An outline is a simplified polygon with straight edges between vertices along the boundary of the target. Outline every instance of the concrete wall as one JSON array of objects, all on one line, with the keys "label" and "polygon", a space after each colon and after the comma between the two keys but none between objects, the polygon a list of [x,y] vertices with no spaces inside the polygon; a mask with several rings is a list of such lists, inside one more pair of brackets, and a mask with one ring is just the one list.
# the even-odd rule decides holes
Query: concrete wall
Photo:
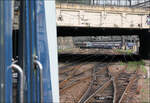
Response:
[{"label": "concrete wall", "polygon": [[57,4],[56,7],[57,21],[57,25],[60,26],[82,26],[99,27],[111,27],[128,28],[148,28],[148,26],[146,23],[147,17],[149,13],[146,10],[142,9],[135,9],[120,7],[106,7],[94,6],[80,5],[72,4],[74,5],[68,4],[60,4],[62,5]]},{"label": "concrete wall", "polygon": [[74,48],[73,40],[72,37],[58,37],[57,41],[58,39],[58,49],[60,50],[64,50],[67,49],[65,50],[70,49]]}]

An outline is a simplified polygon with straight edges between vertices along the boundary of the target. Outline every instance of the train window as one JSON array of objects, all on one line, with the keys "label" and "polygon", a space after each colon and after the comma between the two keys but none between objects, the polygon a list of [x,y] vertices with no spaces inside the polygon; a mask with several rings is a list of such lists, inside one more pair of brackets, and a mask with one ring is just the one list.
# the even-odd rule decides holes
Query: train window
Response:
[{"label": "train window", "polygon": [[19,31],[17,30],[13,30],[13,58],[16,59],[17,59],[18,53],[18,49],[17,51],[18,45],[18,35]]},{"label": "train window", "polygon": [[[12,38],[12,42],[13,54],[12,55],[14,60],[18,60],[19,62],[18,58],[19,48],[20,50],[19,45],[19,40],[18,42],[19,38],[19,24],[18,26],[19,22],[19,15],[20,17],[19,13],[20,15],[19,7],[20,9],[19,5],[20,7],[20,2],[17,0],[14,1],[14,5],[13,20],[13,25]],[[19,94],[18,95],[18,90],[16,89],[20,88],[18,86],[18,81],[19,77],[18,79],[18,73],[15,71],[13,71],[13,95],[12,93],[13,97],[13,103],[17,103],[19,100],[18,101],[17,97]],[[17,63],[19,63],[18,61]]]},{"label": "train window", "polygon": [[16,59],[17,59],[18,55],[18,41],[19,37],[18,39],[19,31],[19,25],[17,24],[19,24],[20,10],[19,11],[20,5],[20,1],[19,0],[15,0],[14,3],[14,10],[13,14],[14,12],[13,17],[13,36],[12,34],[13,38],[13,58]]}]

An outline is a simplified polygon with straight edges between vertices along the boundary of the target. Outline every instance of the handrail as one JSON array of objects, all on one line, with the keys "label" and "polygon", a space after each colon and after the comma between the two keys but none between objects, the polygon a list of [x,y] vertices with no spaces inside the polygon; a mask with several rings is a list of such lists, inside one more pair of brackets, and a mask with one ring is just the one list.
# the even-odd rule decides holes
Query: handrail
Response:
[{"label": "handrail", "polygon": [[24,103],[24,76],[22,68],[18,65],[13,63],[12,63],[10,67],[11,69],[15,70],[19,73],[20,79],[20,90],[19,99],[19,103]]},{"label": "handrail", "polygon": [[43,103],[43,87],[42,82],[43,78],[42,74],[43,68],[42,64],[37,60],[34,60],[34,65],[35,63],[36,67],[37,65],[40,71],[40,103]]}]

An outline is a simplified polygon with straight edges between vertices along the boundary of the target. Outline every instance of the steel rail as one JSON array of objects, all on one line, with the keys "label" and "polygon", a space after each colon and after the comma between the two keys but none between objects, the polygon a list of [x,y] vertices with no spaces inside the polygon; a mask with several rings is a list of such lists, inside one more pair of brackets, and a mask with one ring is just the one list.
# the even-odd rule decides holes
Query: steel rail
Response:
[{"label": "steel rail", "polygon": [[129,91],[129,90],[133,84],[133,83],[136,79],[137,76],[135,75],[130,81],[126,88],[119,101],[119,103],[123,103],[124,100],[127,95],[127,91]]},{"label": "steel rail", "polygon": [[99,92],[101,93],[111,84],[112,80],[113,79],[111,79],[107,81],[104,85],[99,87],[91,96],[86,99],[83,103],[87,103],[93,96]]},{"label": "steel rail", "polygon": [[115,77],[113,77],[112,81],[113,79],[114,92],[113,96],[114,94],[113,103],[116,103],[117,97],[116,99],[117,95],[117,87],[116,82],[118,77],[120,73],[124,72],[124,71],[128,66],[129,65],[125,65],[125,66],[122,70],[117,73]]},{"label": "steel rail", "polygon": [[[115,82],[114,84],[114,78],[117,78],[119,74],[123,72],[125,68],[123,69],[117,73],[115,77],[113,77],[109,80],[103,85],[99,87],[99,89],[92,94],[85,102],[84,100],[84,103],[88,102],[94,95],[98,93],[98,92],[103,93],[104,90],[109,86],[112,81],[114,87]],[[114,91],[115,93],[115,90]],[[115,98],[115,97],[114,96],[114,98]]]},{"label": "steel rail", "polygon": [[[88,96],[86,95],[89,95],[90,90],[92,89],[92,85],[93,85],[95,79],[96,79],[95,75],[96,77],[95,73],[95,69],[94,71],[93,74],[94,72],[93,76],[93,80],[92,80],[90,85],[86,92],[84,94],[80,99],[78,102],[79,103],[85,103],[83,102],[87,100],[84,99]],[[108,64],[106,64],[107,69],[108,69],[108,65],[110,65],[110,62],[114,59],[115,55],[114,55]],[[97,65],[94,69],[98,67],[100,65]],[[99,88],[102,86],[98,87]]]},{"label": "steel rail", "polygon": [[[85,63],[78,66],[78,68],[77,67],[73,67],[71,70],[73,70],[74,69],[74,71],[71,72],[71,74],[67,78],[60,83],[60,87],[64,86],[65,83],[68,82],[75,74],[77,70],[81,68],[81,66],[88,64],[88,62]],[[103,58],[101,62],[104,61],[107,57],[105,57],[104,59]],[[92,58],[92,60],[94,59]],[[76,69],[77,68],[77,69]],[[90,70],[90,69],[89,69]],[[66,72],[66,71],[65,72]]]},{"label": "steel rail", "polygon": [[[79,59],[75,61],[75,62],[67,64],[68,65],[58,68],[60,69],[64,69],[70,66],[72,66],[76,65],[81,62],[91,58],[92,57],[93,58],[93,56],[96,56],[94,58],[96,58],[98,53],[96,52],[93,54],[95,55],[91,55],[85,58],[83,58],[79,57],[82,59],[76,58]],[[94,60],[92,59],[90,60],[88,61]]]},{"label": "steel rail", "polygon": [[119,103],[123,103],[124,100],[128,93],[127,93],[130,89],[134,82],[134,81],[138,79],[137,76],[138,78],[139,67],[140,66],[138,66],[133,77],[131,78],[129,83],[128,84],[126,88],[119,101]]},{"label": "steel rail", "polygon": [[60,89],[60,94],[64,93],[65,91],[74,86],[86,80],[91,78],[91,76],[87,76],[87,77],[80,79],[77,80],[66,87],[61,90]]},{"label": "steel rail", "polygon": [[[78,64],[79,68],[82,66],[87,64],[93,60],[95,60],[95,58],[99,57],[94,55],[94,57],[92,56],[91,55],[90,59],[87,60],[87,59],[88,58],[84,58],[84,59],[88,61],[85,62],[81,64]],[[60,74],[62,74],[69,71],[74,70],[72,69],[77,68],[75,67],[69,68],[68,66],[69,70],[68,69],[66,70],[60,71],[59,75]],[[106,56],[99,62],[102,62],[107,59],[105,58],[108,58],[108,56]],[[60,67],[59,69],[61,69]]]}]

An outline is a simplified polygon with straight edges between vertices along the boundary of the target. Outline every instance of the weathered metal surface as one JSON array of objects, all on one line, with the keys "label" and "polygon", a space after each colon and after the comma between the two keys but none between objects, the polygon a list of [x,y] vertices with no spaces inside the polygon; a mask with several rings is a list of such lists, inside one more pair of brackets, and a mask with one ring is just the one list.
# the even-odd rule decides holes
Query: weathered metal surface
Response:
[{"label": "weathered metal surface", "polygon": [[3,103],[12,103],[12,74],[10,69],[9,68],[10,64],[11,66],[12,52],[12,16],[13,18],[12,13],[12,4],[11,0],[0,0],[0,102]]}]

